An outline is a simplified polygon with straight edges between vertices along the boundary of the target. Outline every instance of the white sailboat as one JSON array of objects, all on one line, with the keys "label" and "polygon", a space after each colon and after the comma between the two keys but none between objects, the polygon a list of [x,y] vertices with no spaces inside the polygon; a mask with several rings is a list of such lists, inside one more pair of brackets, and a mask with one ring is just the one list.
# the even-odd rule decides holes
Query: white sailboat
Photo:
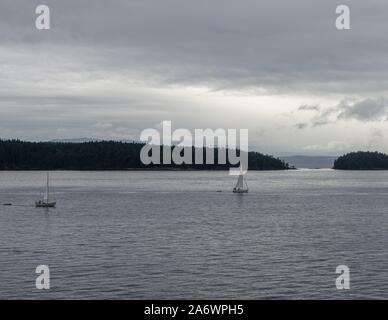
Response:
[{"label": "white sailboat", "polygon": [[50,195],[49,180],[49,174],[47,171],[47,177],[46,190],[44,195],[43,200],[40,200],[36,201],[36,207],[42,207],[46,208],[51,207],[55,207],[57,202],[52,199],[50,199]]},{"label": "white sailboat", "polygon": [[248,187],[245,177],[244,179],[244,174],[241,169],[239,175],[238,180],[235,187],[233,189],[233,193],[248,193]]}]

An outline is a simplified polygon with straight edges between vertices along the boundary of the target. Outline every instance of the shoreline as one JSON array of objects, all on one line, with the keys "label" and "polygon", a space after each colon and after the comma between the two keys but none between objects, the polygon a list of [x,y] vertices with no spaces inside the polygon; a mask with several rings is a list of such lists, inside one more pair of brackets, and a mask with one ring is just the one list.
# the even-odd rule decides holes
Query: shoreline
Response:
[{"label": "shoreline", "polygon": [[[142,168],[121,168],[117,169],[113,168],[102,169],[90,168],[85,169],[69,168],[60,168],[54,169],[40,168],[26,169],[0,169],[0,172],[5,171],[16,171],[14,172],[23,171],[102,171],[100,172],[107,171],[145,171],[143,172],[150,171],[177,171],[181,172],[190,171],[190,172],[197,171],[199,172],[204,171],[229,171],[229,168],[221,169],[195,169],[191,168],[187,169],[173,168],[150,168],[146,169]],[[247,171],[291,171],[298,170],[298,168],[289,168],[285,169],[250,169]]]}]

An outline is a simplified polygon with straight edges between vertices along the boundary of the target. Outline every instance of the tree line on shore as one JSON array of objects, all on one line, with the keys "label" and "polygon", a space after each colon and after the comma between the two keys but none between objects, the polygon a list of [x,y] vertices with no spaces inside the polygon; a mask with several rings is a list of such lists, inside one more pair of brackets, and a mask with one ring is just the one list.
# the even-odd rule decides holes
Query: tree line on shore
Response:
[{"label": "tree line on shore", "polygon": [[[185,169],[208,170],[226,170],[232,166],[227,159],[226,164],[218,164],[218,159],[219,149],[214,149],[204,148],[203,151],[204,164],[194,164],[194,159],[195,149],[192,148],[193,159],[192,164],[184,164],[180,165],[172,164],[164,165],[161,160],[161,164],[156,164],[144,165],[140,158],[140,153],[145,143],[109,141],[86,142],[80,143],[44,142],[30,142],[18,140],[0,140],[0,170],[114,170],[137,169]],[[282,160],[269,155],[265,155],[257,152],[248,152],[249,170],[284,170],[289,169],[289,165]],[[206,164],[206,152],[214,152],[215,164]],[[171,150],[175,149],[172,145]]]},{"label": "tree line on shore", "polygon": [[340,170],[388,170],[388,155],[376,151],[374,152],[357,151],[359,152],[352,152],[339,157],[335,160],[333,168]]}]

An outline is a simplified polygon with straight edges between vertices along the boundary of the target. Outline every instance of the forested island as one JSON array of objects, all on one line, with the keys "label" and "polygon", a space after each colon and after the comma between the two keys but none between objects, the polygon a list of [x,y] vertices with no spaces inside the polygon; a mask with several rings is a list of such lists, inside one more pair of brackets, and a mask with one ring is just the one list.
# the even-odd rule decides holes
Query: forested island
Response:
[{"label": "forested island", "polygon": [[341,170],[388,170],[388,155],[378,152],[371,152],[357,151],[359,152],[354,152],[346,154],[338,158],[334,163],[334,169]]},{"label": "forested island", "polygon": [[[222,165],[218,164],[218,149],[203,149],[204,160],[207,152],[214,152],[215,156],[215,165],[205,164],[200,165],[194,164],[170,165],[156,164],[144,165],[140,159],[140,152],[145,143],[108,141],[100,141],[77,143],[47,142],[29,142],[17,140],[0,140],[0,170],[122,170],[137,169],[144,170],[153,169],[157,170],[172,169],[181,170],[227,170],[232,165],[228,162]],[[281,160],[272,156],[263,154],[256,152],[249,152],[248,157],[250,170],[285,170],[290,169],[288,164]],[[195,148],[192,148],[193,159],[192,163],[194,163]]]}]

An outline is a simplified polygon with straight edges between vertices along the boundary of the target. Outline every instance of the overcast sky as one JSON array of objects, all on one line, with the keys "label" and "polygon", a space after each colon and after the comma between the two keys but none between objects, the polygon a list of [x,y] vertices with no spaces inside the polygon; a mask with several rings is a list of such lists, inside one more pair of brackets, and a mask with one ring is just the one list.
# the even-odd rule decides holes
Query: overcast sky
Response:
[{"label": "overcast sky", "polygon": [[[141,129],[157,127],[162,120],[173,120],[173,128],[249,128],[250,148],[269,153],[314,154],[340,154],[354,149],[388,151],[387,139],[388,84],[388,2],[371,0],[346,1],[316,0],[195,0],[89,0],[0,0],[0,137],[39,140],[86,137],[112,139],[139,139]],[[351,30],[339,31],[335,28],[335,9],[338,4],[348,4],[351,11]],[[47,4],[51,11],[51,30],[38,31],[35,27],[35,7],[40,4]]]}]

